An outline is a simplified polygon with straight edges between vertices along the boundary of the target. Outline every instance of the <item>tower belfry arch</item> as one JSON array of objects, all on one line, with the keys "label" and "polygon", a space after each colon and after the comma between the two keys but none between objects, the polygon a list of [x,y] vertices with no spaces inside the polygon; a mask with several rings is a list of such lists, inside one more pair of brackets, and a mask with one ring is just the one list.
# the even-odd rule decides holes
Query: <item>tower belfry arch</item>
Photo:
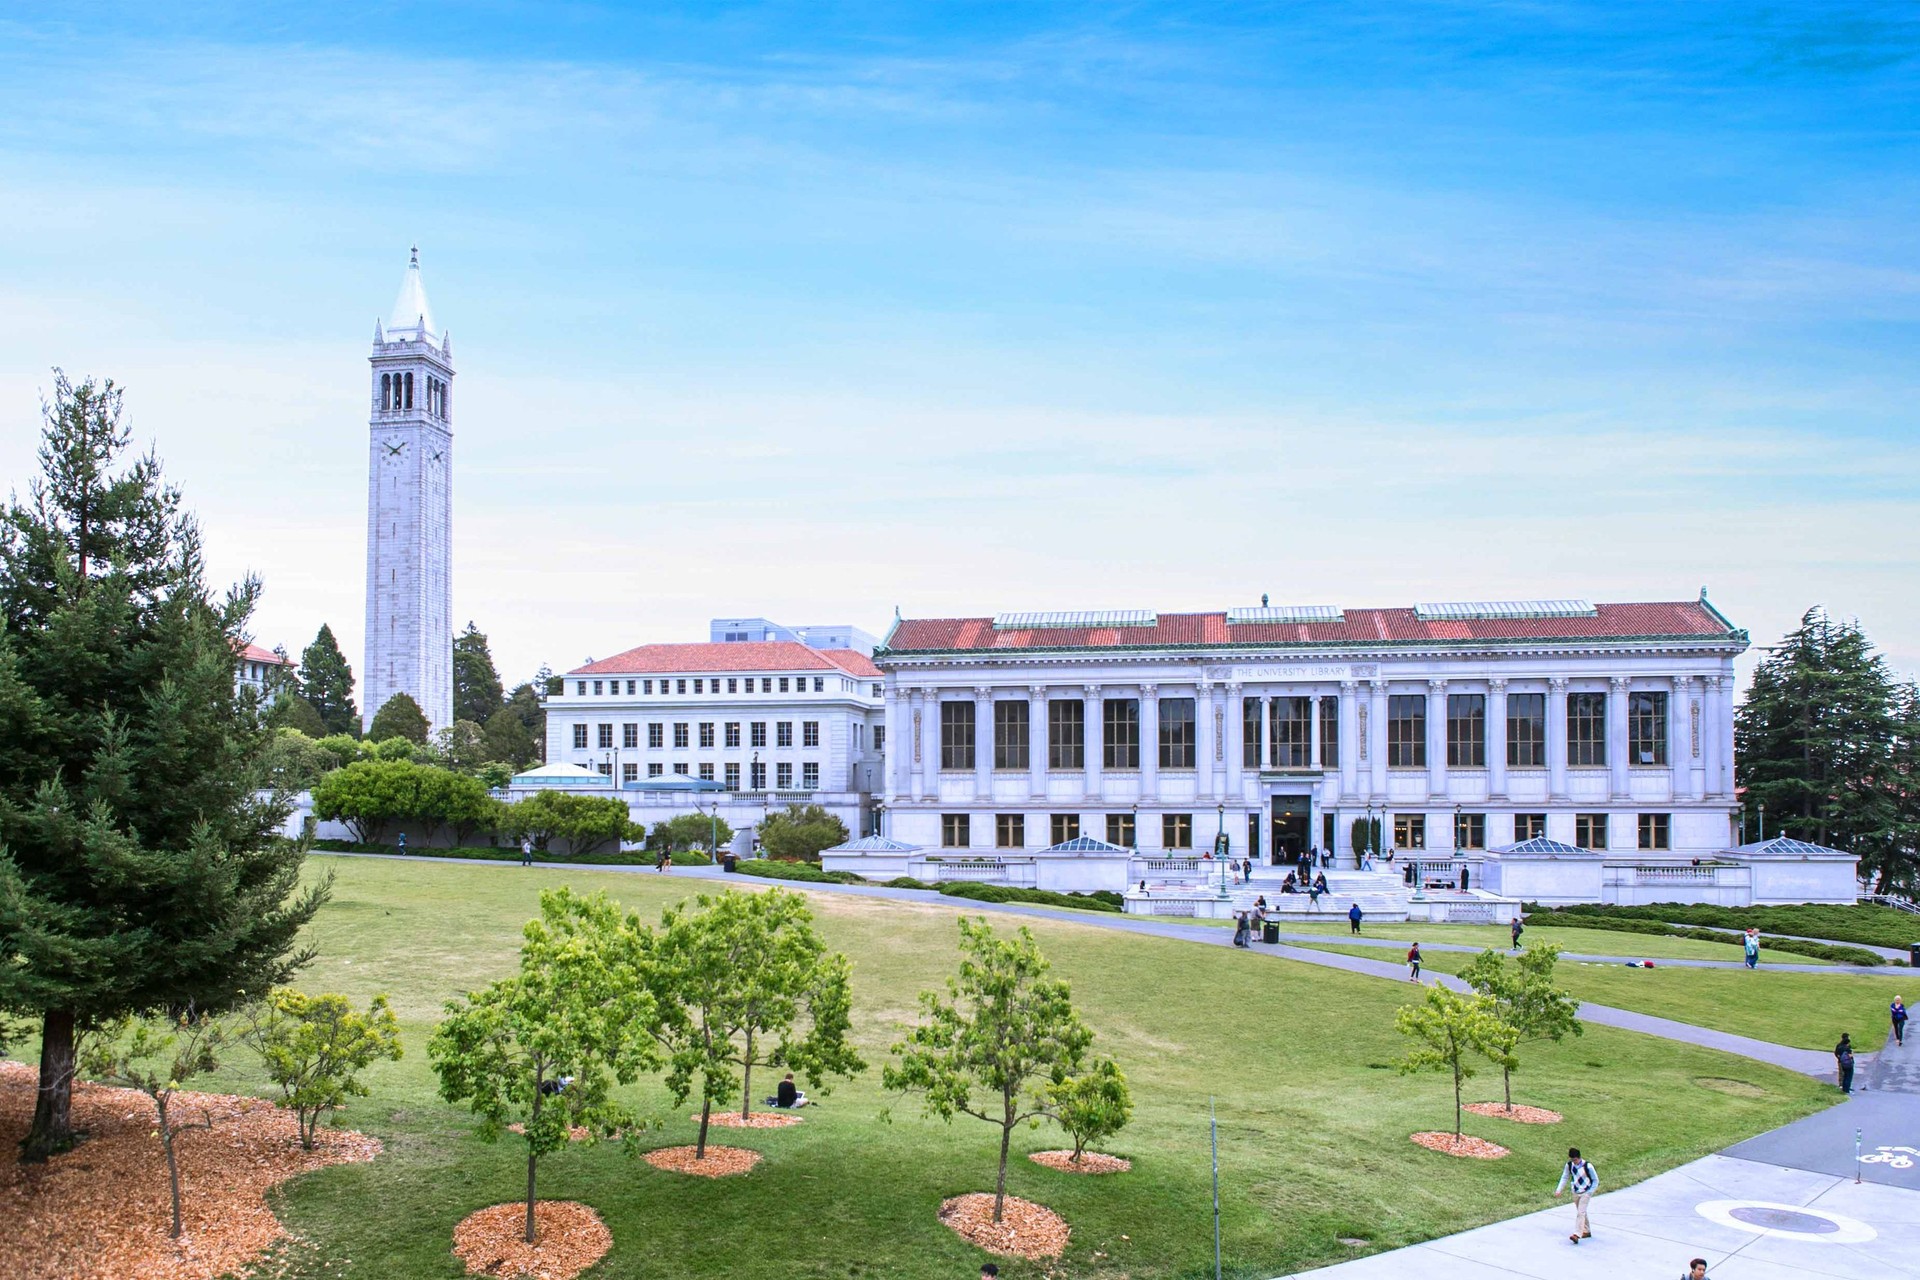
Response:
[{"label": "tower belfry arch", "polygon": [[424,290],[416,244],[387,322],[376,321],[371,357],[365,657],[361,683],[365,724],[397,693],[406,693],[418,703],[433,731],[452,724],[451,497],[453,359],[449,335],[436,324]]}]

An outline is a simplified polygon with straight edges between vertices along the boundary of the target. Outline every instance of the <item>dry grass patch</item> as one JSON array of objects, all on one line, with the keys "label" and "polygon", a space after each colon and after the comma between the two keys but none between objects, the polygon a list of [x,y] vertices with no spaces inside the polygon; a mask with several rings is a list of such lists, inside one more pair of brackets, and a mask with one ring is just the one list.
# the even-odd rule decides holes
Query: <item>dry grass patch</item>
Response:
[{"label": "dry grass patch", "polygon": [[18,1144],[28,1129],[34,1105],[38,1073],[23,1064],[0,1061],[0,1222],[0,1277],[58,1276],[65,1280],[206,1280],[240,1270],[265,1254],[286,1232],[263,1199],[269,1189],[290,1178],[328,1165],[371,1160],[383,1149],[377,1140],[354,1132],[322,1128],[316,1150],[301,1150],[294,1115],[259,1098],[179,1092],[170,1106],[179,1118],[213,1117],[213,1129],[185,1131],[176,1139],[182,1186],[183,1235],[171,1240],[168,1177],[152,1100],[138,1091],[80,1083],[73,1089],[72,1122],[88,1136],[79,1146],[40,1165],[17,1164]]},{"label": "dry grass patch", "polygon": [[[790,1113],[772,1112],[756,1113],[744,1118],[737,1113],[725,1112],[710,1115],[710,1124],[714,1126],[741,1129],[771,1129],[788,1127],[802,1123],[804,1117]],[[696,1112],[688,1118],[697,1123],[700,1117]]]},{"label": "dry grass patch", "polygon": [[1524,1124],[1560,1124],[1564,1118],[1561,1113],[1547,1109],[1518,1104],[1509,1108],[1502,1103],[1487,1102],[1465,1104],[1465,1111],[1481,1116],[1504,1119]]},{"label": "dry grass patch", "polygon": [[1005,1197],[1002,1220],[997,1223],[991,1220],[995,1196],[988,1193],[972,1193],[948,1199],[940,1206],[939,1220],[967,1241],[988,1252],[1030,1259],[1058,1257],[1065,1249],[1072,1231],[1066,1222],[1049,1208],[1012,1196]]},{"label": "dry grass patch", "polygon": [[471,1214],[455,1227],[453,1253],[464,1263],[469,1273],[505,1278],[536,1277],[540,1280],[571,1280],[596,1264],[610,1249],[613,1237],[597,1213],[586,1205],[565,1201],[537,1201],[535,1208],[536,1241],[529,1243],[524,1239],[525,1202],[494,1205]]},{"label": "dry grass patch", "polygon": [[1096,1152],[1082,1152],[1076,1162],[1071,1151],[1063,1150],[1049,1150],[1030,1154],[1029,1159],[1045,1167],[1063,1172],[1081,1174],[1105,1174],[1125,1172],[1131,1169],[1131,1161],[1124,1158]]},{"label": "dry grass patch", "polygon": [[1507,1148],[1478,1137],[1435,1132],[1419,1132],[1411,1135],[1411,1141],[1430,1150],[1452,1156],[1488,1160],[1500,1159],[1510,1154]]},{"label": "dry grass patch", "polygon": [[744,1174],[751,1170],[762,1158],[759,1152],[747,1149],[709,1145],[703,1158],[695,1159],[696,1146],[686,1145],[653,1150],[645,1153],[644,1158],[651,1165],[662,1170],[706,1177],[720,1177]]}]

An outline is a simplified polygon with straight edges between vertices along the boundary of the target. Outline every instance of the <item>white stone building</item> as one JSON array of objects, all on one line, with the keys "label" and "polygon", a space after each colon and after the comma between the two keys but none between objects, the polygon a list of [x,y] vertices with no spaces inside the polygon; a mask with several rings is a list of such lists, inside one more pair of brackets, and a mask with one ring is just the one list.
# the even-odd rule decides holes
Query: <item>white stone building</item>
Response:
[{"label": "white stone building", "polygon": [[[1687,895],[1734,842],[1733,661],[1749,640],[1702,595],[1693,601],[1589,605],[1582,600],[1429,604],[1401,608],[1265,607],[1180,615],[1128,612],[898,620],[875,657],[886,676],[889,750],[883,834],[935,857],[1023,860],[1082,836],[1138,852],[1124,883],[1108,868],[1078,884],[1049,862],[1020,875],[1056,887],[1122,889],[1146,868],[1184,867],[1222,840],[1229,857],[1281,867],[1312,848],[1332,851],[1334,869],[1356,870],[1355,830],[1376,819],[1401,875],[1468,883],[1502,848],[1544,836],[1588,865],[1571,900],[1599,900],[1601,884],[1683,883],[1661,901]],[[1834,873],[1826,891],[1851,901],[1851,878]]]},{"label": "white stone building", "polygon": [[248,643],[240,652],[236,674],[236,691],[250,689],[264,699],[282,675],[291,675],[296,665],[292,660],[256,644]]},{"label": "white stone building", "polygon": [[[796,803],[819,804],[840,818],[856,837],[872,828],[872,799],[880,788],[885,737],[881,673],[863,653],[776,641],[644,645],[565,673],[560,691],[547,697],[546,763],[572,764],[596,771],[631,804],[635,821],[654,823],[678,813],[720,805],[719,816],[738,829],[754,829],[764,814]],[[678,791],[659,784],[677,775],[714,785],[715,789]]]},{"label": "white stone building", "polygon": [[405,691],[418,703],[434,732],[452,724],[451,503],[451,382],[454,375],[449,335],[435,326],[421,280],[416,246],[387,326],[375,325],[372,354],[366,582],[366,657],[361,669],[362,713],[367,725],[392,696]]}]

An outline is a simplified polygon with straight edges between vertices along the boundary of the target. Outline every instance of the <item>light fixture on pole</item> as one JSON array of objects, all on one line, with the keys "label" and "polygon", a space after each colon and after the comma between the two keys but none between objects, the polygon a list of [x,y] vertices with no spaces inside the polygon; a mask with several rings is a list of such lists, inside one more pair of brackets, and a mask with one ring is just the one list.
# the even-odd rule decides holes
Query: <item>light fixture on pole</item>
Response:
[{"label": "light fixture on pole", "polygon": [[1139,806],[1137,802],[1131,806],[1131,811],[1129,831],[1129,841],[1131,850],[1137,855],[1138,851],[1138,822]]},{"label": "light fixture on pole", "polygon": [[1225,806],[1223,802],[1218,805],[1218,823],[1214,849],[1215,859],[1220,864],[1221,882],[1221,896],[1227,896],[1227,879],[1226,866],[1230,842],[1224,831],[1224,814]]}]

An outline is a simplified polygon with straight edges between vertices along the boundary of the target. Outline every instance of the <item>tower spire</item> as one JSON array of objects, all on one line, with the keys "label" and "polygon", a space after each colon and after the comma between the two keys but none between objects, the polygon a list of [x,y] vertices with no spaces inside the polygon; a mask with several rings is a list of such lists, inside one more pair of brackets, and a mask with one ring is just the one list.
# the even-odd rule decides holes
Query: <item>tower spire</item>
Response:
[{"label": "tower spire", "polygon": [[401,335],[422,340],[431,340],[439,334],[425,292],[420,269],[417,243],[410,249],[410,260],[386,327],[390,337]]}]

